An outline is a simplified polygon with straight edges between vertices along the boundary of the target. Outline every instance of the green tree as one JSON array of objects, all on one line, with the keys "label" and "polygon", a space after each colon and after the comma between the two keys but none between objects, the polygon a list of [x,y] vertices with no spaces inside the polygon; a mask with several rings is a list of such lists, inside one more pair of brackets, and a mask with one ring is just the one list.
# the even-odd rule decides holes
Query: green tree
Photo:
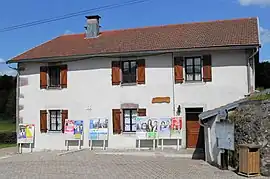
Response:
[{"label": "green tree", "polygon": [[256,87],[258,88],[262,88],[267,89],[265,88],[270,88],[270,62],[261,62],[256,65],[255,74],[256,72]]}]

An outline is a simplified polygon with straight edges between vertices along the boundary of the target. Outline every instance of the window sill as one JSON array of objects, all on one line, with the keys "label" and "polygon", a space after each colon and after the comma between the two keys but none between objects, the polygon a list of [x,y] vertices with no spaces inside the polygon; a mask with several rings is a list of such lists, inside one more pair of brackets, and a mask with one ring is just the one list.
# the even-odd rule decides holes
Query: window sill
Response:
[{"label": "window sill", "polygon": [[185,82],[181,84],[184,85],[204,85],[207,83],[203,81],[183,81]]},{"label": "window sill", "polygon": [[49,129],[47,133],[52,134],[62,134],[62,131],[49,131]]},{"label": "window sill", "polygon": [[136,134],[136,132],[122,132],[122,135],[127,136],[135,136]]},{"label": "window sill", "polygon": [[138,84],[136,83],[122,83],[119,85],[124,86],[136,86]]},{"label": "window sill", "polygon": [[46,90],[62,90],[63,88],[59,86],[60,87],[47,87]]}]

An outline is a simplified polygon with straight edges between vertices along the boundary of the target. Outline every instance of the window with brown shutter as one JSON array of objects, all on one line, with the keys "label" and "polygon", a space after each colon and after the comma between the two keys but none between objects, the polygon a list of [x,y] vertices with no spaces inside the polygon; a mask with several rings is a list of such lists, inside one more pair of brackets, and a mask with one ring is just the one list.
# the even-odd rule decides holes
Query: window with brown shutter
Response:
[{"label": "window with brown shutter", "polygon": [[183,83],[184,78],[183,77],[183,62],[184,58],[182,57],[175,57],[174,60],[174,69],[175,79],[175,83]]},{"label": "window with brown shutter", "polygon": [[146,110],[147,109],[142,108],[138,109],[138,116],[146,116]]},{"label": "window with brown shutter", "polygon": [[140,84],[145,84],[145,59],[140,59],[138,60],[137,61],[137,77],[138,75],[137,79],[137,83]]},{"label": "window with brown shutter", "polygon": [[121,110],[119,109],[112,109],[112,113],[113,127],[113,133],[116,134],[120,134],[121,132]]},{"label": "window with brown shutter", "polygon": [[121,78],[122,76],[121,83],[124,84],[136,84],[137,72],[137,63],[134,59],[133,61],[129,60],[130,61],[122,61],[121,63],[121,67],[122,73]]},{"label": "window with brown shutter", "polygon": [[194,57],[186,57],[185,60],[185,81],[202,81],[202,60],[200,56]]},{"label": "window with brown shutter", "polygon": [[42,89],[46,89],[47,87],[47,74],[48,70],[47,66],[41,66],[40,69],[40,88]]},{"label": "window with brown shutter", "polygon": [[63,65],[59,68],[61,69],[61,73],[60,78],[61,76],[60,82],[61,88],[67,88],[67,65]]},{"label": "window with brown shutter", "polygon": [[47,131],[47,111],[45,110],[40,110],[40,129],[41,133],[46,133]]},{"label": "window with brown shutter", "polygon": [[212,70],[211,55],[204,55],[203,58],[203,81],[206,82],[211,82],[212,80]]},{"label": "window with brown shutter", "polygon": [[120,76],[120,61],[112,61],[112,85],[119,85],[121,81]]},{"label": "window with brown shutter", "polygon": [[62,110],[62,133],[64,133],[65,123],[65,119],[68,119],[68,110]]},{"label": "window with brown shutter", "polygon": [[126,132],[136,132],[136,118],[138,114],[137,109],[122,109],[123,117],[123,130],[121,131]]},{"label": "window with brown shutter", "polygon": [[61,68],[60,66],[50,65],[48,67],[48,78],[49,76],[48,83],[48,87],[51,88],[60,88],[61,86]]}]

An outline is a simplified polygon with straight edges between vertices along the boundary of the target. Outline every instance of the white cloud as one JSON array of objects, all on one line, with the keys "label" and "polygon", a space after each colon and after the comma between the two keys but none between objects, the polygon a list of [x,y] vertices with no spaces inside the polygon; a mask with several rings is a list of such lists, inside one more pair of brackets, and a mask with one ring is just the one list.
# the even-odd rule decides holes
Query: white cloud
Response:
[{"label": "white cloud", "polygon": [[265,6],[270,5],[270,0],[238,0],[240,4],[244,6],[255,5]]},{"label": "white cloud", "polygon": [[0,69],[0,76],[6,75],[11,76],[16,76],[17,74],[16,70],[13,70],[9,68],[3,68],[5,69]]},{"label": "white cloud", "polygon": [[260,27],[260,35],[261,43],[263,44],[270,43],[270,29],[266,29],[262,27]]},{"label": "white cloud", "polygon": [[1,58],[0,58],[0,64],[5,63],[7,62],[3,59]]},{"label": "white cloud", "polygon": [[72,34],[74,33],[70,30],[65,30],[64,34],[66,34],[64,35]]},{"label": "white cloud", "polygon": [[8,67],[8,65],[6,65],[6,61],[4,59],[0,58],[0,76],[6,75],[11,76],[16,76],[17,73],[16,70],[14,70]]}]

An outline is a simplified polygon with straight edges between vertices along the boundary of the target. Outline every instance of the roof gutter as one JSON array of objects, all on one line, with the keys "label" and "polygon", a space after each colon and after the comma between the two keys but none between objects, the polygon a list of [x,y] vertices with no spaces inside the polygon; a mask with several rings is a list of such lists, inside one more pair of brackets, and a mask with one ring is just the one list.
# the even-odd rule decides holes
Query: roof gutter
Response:
[{"label": "roof gutter", "polygon": [[27,59],[15,60],[11,59],[6,62],[7,64],[11,63],[26,62],[42,62],[46,61],[46,62],[58,60],[60,61],[81,60],[89,58],[100,57],[112,57],[110,58],[119,57],[142,56],[149,55],[157,54],[157,55],[161,54],[177,52],[187,52],[211,50],[218,50],[237,49],[247,49],[261,46],[259,44],[255,44],[253,45],[242,45],[234,46],[230,45],[226,46],[206,47],[202,48],[183,48],[179,49],[159,50],[152,50],[127,52],[113,53],[92,54],[79,55],[63,56],[45,57],[41,58]]}]

